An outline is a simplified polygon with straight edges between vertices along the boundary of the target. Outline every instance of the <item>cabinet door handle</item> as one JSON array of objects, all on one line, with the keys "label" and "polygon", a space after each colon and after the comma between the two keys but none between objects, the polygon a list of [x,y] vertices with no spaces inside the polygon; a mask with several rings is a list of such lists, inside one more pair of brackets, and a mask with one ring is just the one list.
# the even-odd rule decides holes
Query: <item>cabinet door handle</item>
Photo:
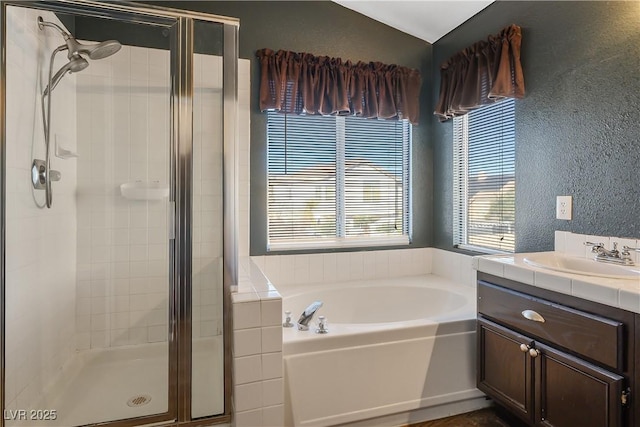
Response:
[{"label": "cabinet door handle", "polygon": [[532,321],[544,323],[546,321],[545,320],[540,314],[535,311],[531,310],[524,310],[523,312],[522,310],[522,315],[527,319]]},{"label": "cabinet door handle", "polygon": [[519,349],[524,353],[528,353],[532,358],[536,358],[540,353],[537,349],[533,348],[527,344],[521,343]]}]

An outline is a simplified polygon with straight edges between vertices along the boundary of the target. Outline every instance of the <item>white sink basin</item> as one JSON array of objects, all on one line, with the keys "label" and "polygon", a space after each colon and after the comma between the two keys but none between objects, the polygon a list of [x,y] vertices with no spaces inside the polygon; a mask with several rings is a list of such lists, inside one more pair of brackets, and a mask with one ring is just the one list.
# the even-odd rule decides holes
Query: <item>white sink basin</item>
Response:
[{"label": "white sink basin", "polygon": [[538,254],[531,254],[524,258],[524,262],[532,266],[542,268],[569,273],[576,274],[609,278],[616,279],[640,279],[640,266],[626,266],[604,263],[589,259],[563,256],[555,253],[540,253]]}]

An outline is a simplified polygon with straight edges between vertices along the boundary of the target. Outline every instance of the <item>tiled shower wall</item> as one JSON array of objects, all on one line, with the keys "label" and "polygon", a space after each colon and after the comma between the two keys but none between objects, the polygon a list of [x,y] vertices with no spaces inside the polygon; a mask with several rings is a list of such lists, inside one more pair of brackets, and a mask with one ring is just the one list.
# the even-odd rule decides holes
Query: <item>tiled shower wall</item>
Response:
[{"label": "tiled shower wall", "polygon": [[88,68],[77,75],[78,96],[78,185],[77,286],[76,327],[78,349],[96,348],[166,341],[168,312],[168,198],[157,200],[132,200],[122,197],[120,184],[141,181],[169,185],[169,51],[124,46],[112,57],[92,62]]},{"label": "tiled shower wall", "polygon": [[[46,85],[49,57],[52,51],[63,42],[58,33],[51,30],[39,31],[37,24],[37,17],[62,25],[52,13],[8,6],[7,10],[6,129],[6,309],[6,378],[5,399],[6,409],[25,409],[37,407],[39,397],[56,379],[64,365],[69,362],[75,350],[74,323],[76,236],[76,206],[75,197],[76,175],[76,159],[63,160],[52,155],[52,168],[61,172],[62,180],[53,183],[53,205],[51,209],[37,207],[44,203],[44,191],[32,189],[30,174],[31,163],[34,158],[44,159],[44,138],[41,111],[40,94]],[[73,75],[66,75],[52,93],[51,139],[53,148],[56,141],[66,149],[76,150],[76,124],[75,79]],[[54,71],[67,62],[66,55],[62,54],[55,59]]]},{"label": "tiled shower wall", "polygon": [[[78,76],[78,116],[79,154],[86,161],[79,162],[78,215],[77,344],[79,349],[96,348],[167,341],[168,270],[168,248],[167,199],[149,201],[129,200],[121,196],[119,186],[124,183],[139,181],[169,185],[169,52],[162,50],[124,46],[114,57],[95,62]],[[219,56],[194,55],[194,101],[193,272],[193,338],[214,337],[222,333],[222,291],[220,277],[222,250],[222,181],[221,177],[222,147],[222,61]]]}]

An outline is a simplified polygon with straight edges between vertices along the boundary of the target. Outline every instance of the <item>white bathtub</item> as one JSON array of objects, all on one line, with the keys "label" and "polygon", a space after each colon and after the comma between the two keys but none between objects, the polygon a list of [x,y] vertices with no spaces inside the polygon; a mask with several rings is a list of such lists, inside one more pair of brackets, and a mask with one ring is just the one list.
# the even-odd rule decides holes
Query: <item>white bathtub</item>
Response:
[{"label": "white bathtub", "polygon": [[[406,424],[468,411],[487,406],[484,396],[475,386],[475,287],[462,286],[437,276],[427,275],[412,277],[279,288],[283,298],[283,310],[291,310],[294,322],[307,305],[316,300],[323,301],[324,305],[317,313],[309,331],[299,331],[295,328],[283,328],[283,345],[285,372],[285,425],[290,426],[330,426],[337,425],[388,426]],[[327,318],[329,333],[322,335],[314,333],[318,314]]]}]

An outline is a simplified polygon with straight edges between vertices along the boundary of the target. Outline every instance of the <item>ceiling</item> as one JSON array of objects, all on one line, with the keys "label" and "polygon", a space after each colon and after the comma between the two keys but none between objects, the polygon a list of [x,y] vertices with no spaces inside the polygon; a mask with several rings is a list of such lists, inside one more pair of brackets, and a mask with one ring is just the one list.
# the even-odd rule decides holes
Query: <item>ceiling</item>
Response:
[{"label": "ceiling", "polygon": [[473,16],[493,2],[493,0],[333,0],[334,2],[420,39],[433,43]]}]

